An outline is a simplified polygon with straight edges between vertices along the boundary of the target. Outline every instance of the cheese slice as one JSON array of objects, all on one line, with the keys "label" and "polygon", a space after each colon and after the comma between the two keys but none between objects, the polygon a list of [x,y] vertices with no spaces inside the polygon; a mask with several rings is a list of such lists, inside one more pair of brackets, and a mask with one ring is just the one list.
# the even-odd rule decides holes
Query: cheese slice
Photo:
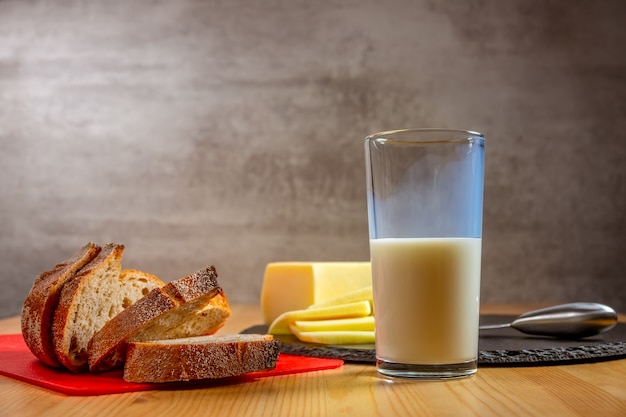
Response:
[{"label": "cheese slice", "polygon": [[371,267],[369,262],[270,262],[266,267],[261,294],[261,303],[265,324],[271,324],[277,317],[286,312],[305,309],[312,305],[328,301],[350,292],[372,285],[371,278]]},{"label": "cheese slice", "polygon": [[297,327],[291,325],[293,334],[300,340],[305,342],[312,343],[331,345],[365,344],[371,344],[375,343],[375,331],[331,331],[309,332],[300,331]]},{"label": "cheese slice", "polygon": [[367,301],[360,301],[360,302],[314,309],[309,309],[289,311],[282,314],[273,321],[269,327],[268,333],[273,335],[290,334],[291,332],[289,326],[293,324],[297,321],[306,320],[320,320],[339,319],[370,316],[372,313],[371,303]]},{"label": "cheese slice", "polygon": [[373,314],[368,316],[352,318],[320,320],[302,320],[296,321],[289,327],[293,331],[294,327],[301,332],[315,332],[338,331],[375,331],[375,323]]}]

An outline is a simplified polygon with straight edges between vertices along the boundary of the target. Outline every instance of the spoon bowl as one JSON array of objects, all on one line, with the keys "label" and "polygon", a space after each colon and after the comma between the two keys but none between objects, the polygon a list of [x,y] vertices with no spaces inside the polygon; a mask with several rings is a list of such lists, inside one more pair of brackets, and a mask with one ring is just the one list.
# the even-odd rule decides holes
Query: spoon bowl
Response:
[{"label": "spoon bowl", "polygon": [[527,334],[573,339],[578,339],[593,336],[608,331],[617,324],[617,313],[611,307],[598,303],[580,302],[557,305],[527,312],[519,316],[510,323],[480,326],[480,330],[490,330],[510,327]]}]

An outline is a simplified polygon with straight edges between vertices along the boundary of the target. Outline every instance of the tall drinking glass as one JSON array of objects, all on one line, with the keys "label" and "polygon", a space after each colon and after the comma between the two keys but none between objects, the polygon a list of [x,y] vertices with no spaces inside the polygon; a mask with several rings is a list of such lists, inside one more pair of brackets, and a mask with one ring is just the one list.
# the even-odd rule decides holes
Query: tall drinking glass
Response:
[{"label": "tall drinking glass", "polygon": [[382,376],[424,379],[441,379],[471,376],[477,371],[484,162],[484,136],[479,133],[461,130],[429,129],[412,129],[378,133],[367,137],[365,142],[370,251],[373,280],[377,370]]}]

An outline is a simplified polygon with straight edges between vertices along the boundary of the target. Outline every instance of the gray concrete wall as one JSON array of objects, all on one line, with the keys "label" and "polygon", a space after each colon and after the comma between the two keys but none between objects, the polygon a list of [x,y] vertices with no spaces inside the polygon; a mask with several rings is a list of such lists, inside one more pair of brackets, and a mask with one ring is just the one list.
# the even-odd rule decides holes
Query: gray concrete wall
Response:
[{"label": "gray concrete wall", "polygon": [[0,0],[0,281],[0,316],[16,315],[36,275],[67,257],[88,241],[125,243],[124,267],[144,269],[168,281],[188,274],[208,263],[216,264],[222,285],[233,302],[257,302],[265,264],[277,260],[368,260],[363,145],[364,136],[382,130],[413,127],[454,127],[482,131],[487,138],[482,300],[486,302],[599,300],[626,311],[626,168],[626,1],[469,0],[465,1],[281,1],[207,0],[154,1]]}]

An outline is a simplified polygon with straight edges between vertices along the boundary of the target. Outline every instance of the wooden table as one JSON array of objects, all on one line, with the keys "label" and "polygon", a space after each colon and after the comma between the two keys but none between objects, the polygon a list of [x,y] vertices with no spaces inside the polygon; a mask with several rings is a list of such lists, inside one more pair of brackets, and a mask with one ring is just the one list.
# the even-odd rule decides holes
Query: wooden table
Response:
[{"label": "wooden table", "polygon": [[[167,417],[269,416],[273,417],[342,416],[412,416],[541,416],[545,417],[556,416],[626,416],[626,359],[596,363],[561,366],[511,368],[484,367],[472,378],[442,382],[388,381],[378,377],[373,365],[347,364],[338,369],[260,379],[249,383],[183,390],[160,390],[90,397],[70,397],[0,375],[0,416],[44,416],[48,417],[131,416]],[[260,323],[261,312],[258,306],[234,305],[232,317],[220,333],[238,332],[251,325]],[[483,308],[484,313],[518,314],[534,306],[492,306]],[[19,318],[0,319],[0,333],[19,333]]]}]

